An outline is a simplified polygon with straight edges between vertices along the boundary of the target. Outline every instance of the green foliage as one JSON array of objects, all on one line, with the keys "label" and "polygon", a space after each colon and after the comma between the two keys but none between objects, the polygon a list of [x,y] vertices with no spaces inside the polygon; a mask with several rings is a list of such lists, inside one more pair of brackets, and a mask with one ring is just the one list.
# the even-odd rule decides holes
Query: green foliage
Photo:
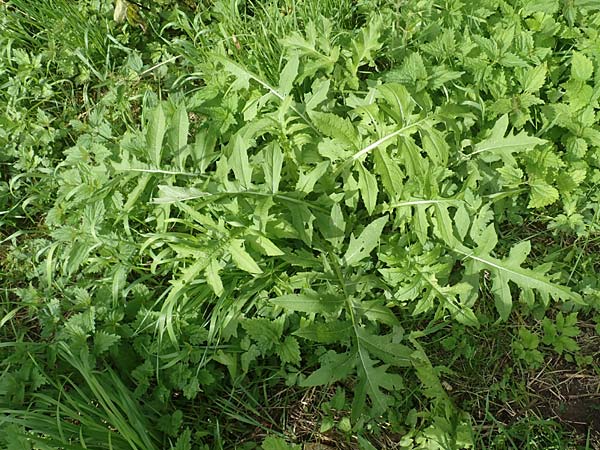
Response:
[{"label": "green foliage", "polygon": [[572,352],[579,350],[579,346],[573,338],[580,334],[580,330],[577,324],[577,313],[572,313],[566,316],[559,312],[554,321],[546,317],[542,323],[544,332],[544,336],[542,342],[547,345],[551,345],[554,350],[560,355],[565,351]]},{"label": "green foliage", "polygon": [[543,361],[543,354],[538,349],[540,342],[540,340],[536,333],[531,332],[524,328],[520,328],[518,334],[518,340],[513,341],[513,347],[516,357],[525,361],[525,363],[534,368],[540,367]]},{"label": "green foliage", "polygon": [[[0,441],[9,448],[257,448],[256,433],[272,429],[283,434],[262,439],[263,450],[298,448],[284,439],[290,430],[286,415],[271,415],[309,392],[337,392],[318,408],[324,414],[314,431],[337,434],[365,449],[382,447],[381,434],[401,434],[400,448],[474,448],[473,422],[446,381],[487,349],[464,336],[497,330],[510,357],[530,368],[542,368],[547,349],[570,358],[578,356],[579,320],[600,310],[600,285],[595,257],[600,229],[600,143],[597,33],[600,11],[592,5],[577,8],[552,2],[409,2],[400,6],[391,1],[207,2],[201,6],[169,1],[146,3],[85,1],[75,10],[71,3],[18,0],[0,9],[3,62],[0,66],[1,143],[0,225],[0,269],[4,278],[1,327],[0,405],[5,413]],[[516,321],[518,333],[507,332]]]}]

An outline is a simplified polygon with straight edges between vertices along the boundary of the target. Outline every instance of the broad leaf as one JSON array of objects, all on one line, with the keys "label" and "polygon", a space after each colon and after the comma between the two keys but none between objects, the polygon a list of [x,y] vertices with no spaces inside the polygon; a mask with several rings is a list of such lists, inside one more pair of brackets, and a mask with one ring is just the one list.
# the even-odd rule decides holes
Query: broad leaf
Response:
[{"label": "broad leaf", "polygon": [[161,104],[160,103],[150,112],[146,132],[146,141],[149,160],[155,168],[160,168],[161,162],[163,141],[166,131],[166,118]]},{"label": "broad leaf", "polygon": [[510,253],[509,257],[501,260],[490,255],[486,236],[493,234],[493,225],[490,225],[482,235],[478,242],[479,247],[470,253],[457,248],[456,251],[465,257],[466,275],[478,273],[485,270],[491,273],[493,280],[493,293],[498,311],[502,320],[507,320],[512,307],[512,296],[509,285],[509,280],[523,290],[534,290],[538,292],[544,305],[549,304],[549,298],[567,300],[572,300],[578,303],[582,301],[581,296],[568,288],[555,283],[542,273],[521,267],[530,251],[529,241],[525,241],[513,248]]},{"label": "broad leaf", "polygon": [[351,266],[356,264],[365,258],[369,256],[371,251],[377,246],[382,232],[388,220],[388,216],[386,215],[370,223],[361,233],[356,239],[353,234],[350,238],[350,242],[347,250],[344,256],[344,261],[346,265]]},{"label": "broad leaf", "polygon": [[232,257],[233,261],[238,268],[252,274],[258,274],[263,273],[261,269],[251,256],[246,251],[243,246],[243,240],[237,239],[232,239],[229,244],[228,248]]},{"label": "broad leaf", "polygon": [[321,357],[319,359],[321,367],[314,372],[304,380],[299,383],[300,386],[307,387],[332,384],[347,377],[354,368],[356,361],[356,354],[352,352],[343,353],[339,354],[332,350],[330,350]]},{"label": "broad leaf", "polygon": [[269,300],[274,304],[288,310],[309,313],[319,313],[321,314],[334,313],[340,310],[343,305],[343,299],[330,294],[319,294],[315,292],[309,292],[302,294],[293,294],[285,295]]},{"label": "broad leaf", "polygon": [[530,136],[526,133],[522,132],[517,135],[509,134],[505,136],[509,122],[508,115],[503,115],[496,123],[493,128],[489,137],[475,145],[474,150],[469,156],[472,157],[476,155],[485,162],[493,162],[501,159],[513,165],[517,165],[511,153],[526,151],[532,149],[537,145],[543,144],[548,141],[539,138]]},{"label": "broad leaf", "polygon": [[352,323],[341,321],[333,321],[331,322],[316,322],[303,326],[292,334],[296,336],[313,341],[326,344],[337,342],[343,342],[349,339],[352,328]]},{"label": "broad leaf", "polygon": [[377,181],[374,175],[367,170],[361,162],[357,162],[359,177],[359,181],[358,179],[360,194],[370,216],[373,212],[377,203],[378,187]]},{"label": "broad leaf", "polygon": [[266,184],[271,193],[277,193],[278,191],[281,178],[281,172],[283,164],[283,154],[278,144],[272,142],[264,151],[263,170]]}]

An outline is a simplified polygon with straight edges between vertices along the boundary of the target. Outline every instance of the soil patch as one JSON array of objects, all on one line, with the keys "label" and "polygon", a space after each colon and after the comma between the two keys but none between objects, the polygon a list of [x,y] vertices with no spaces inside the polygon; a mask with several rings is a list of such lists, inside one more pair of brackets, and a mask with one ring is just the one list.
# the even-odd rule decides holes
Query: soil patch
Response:
[{"label": "soil patch", "polygon": [[557,419],[569,425],[582,434],[586,434],[590,431],[596,434],[600,434],[600,377],[579,373],[555,373],[557,383],[550,384],[548,379],[543,382],[537,381],[532,387],[541,395],[536,406],[546,418]]}]

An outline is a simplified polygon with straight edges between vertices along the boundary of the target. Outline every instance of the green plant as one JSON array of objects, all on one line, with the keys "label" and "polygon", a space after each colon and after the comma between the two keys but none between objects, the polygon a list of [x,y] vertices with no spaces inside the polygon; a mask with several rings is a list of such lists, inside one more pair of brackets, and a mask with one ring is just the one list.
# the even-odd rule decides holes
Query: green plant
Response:
[{"label": "green plant", "polygon": [[544,335],[542,342],[547,345],[551,345],[554,350],[560,355],[565,351],[572,352],[579,350],[579,346],[573,338],[581,333],[577,323],[577,313],[572,313],[566,316],[566,318],[560,311],[556,316],[555,320],[545,317],[542,323],[544,331]]},{"label": "green plant", "polygon": [[[314,394],[315,433],[336,433],[342,445],[384,449],[397,434],[400,448],[473,448],[486,441],[490,448],[535,447],[535,436],[553,445],[566,437],[530,419],[506,427],[485,404],[483,420],[496,431],[483,436],[475,420],[484,385],[493,404],[525,405],[528,369],[542,367],[544,345],[568,359],[578,355],[579,320],[598,313],[599,288],[596,257],[599,210],[598,52],[594,52],[600,13],[591,2],[564,3],[519,1],[417,2],[216,1],[201,7],[166,0],[142,9],[144,23],[119,24],[125,10],[110,11],[110,2],[87,1],[76,12],[70,3],[18,1],[1,8],[3,50],[0,142],[8,149],[0,157],[0,221],[9,231],[0,235],[0,270],[7,281],[2,293],[0,403],[5,416],[0,425],[5,445],[77,448],[257,448],[296,448],[287,410],[308,392],[337,392],[330,400]],[[543,333],[522,324],[541,320]]]},{"label": "green plant", "polygon": [[538,349],[540,340],[536,333],[528,331],[526,328],[520,328],[518,334],[518,340],[513,341],[513,349],[517,358],[522,359],[528,365],[534,368],[537,368],[541,366],[543,362],[543,354]]}]

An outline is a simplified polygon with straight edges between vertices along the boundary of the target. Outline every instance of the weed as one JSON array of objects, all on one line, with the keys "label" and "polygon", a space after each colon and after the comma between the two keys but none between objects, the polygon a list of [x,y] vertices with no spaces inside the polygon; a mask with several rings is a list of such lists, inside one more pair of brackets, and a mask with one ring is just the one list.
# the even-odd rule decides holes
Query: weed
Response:
[{"label": "weed", "polygon": [[267,450],[325,445],[337,448],[570,448],[571,441],[593,449],[597,425],[594,420],[568,427],[595,408],[592,389],[556,372],[580,370],[581,379],[591,380],[599,362],[588,344],[600,310],[597,258],[600,177],[597,32],[600,10],[590,2],[477,1],[473,2],[299,1],[130,2],[13,0],[0,6],[1,84],[0,153],[0,274],[3,280],[1,301],[0,442],[7,448],[94,448],[149,449],[262,448]]}]

